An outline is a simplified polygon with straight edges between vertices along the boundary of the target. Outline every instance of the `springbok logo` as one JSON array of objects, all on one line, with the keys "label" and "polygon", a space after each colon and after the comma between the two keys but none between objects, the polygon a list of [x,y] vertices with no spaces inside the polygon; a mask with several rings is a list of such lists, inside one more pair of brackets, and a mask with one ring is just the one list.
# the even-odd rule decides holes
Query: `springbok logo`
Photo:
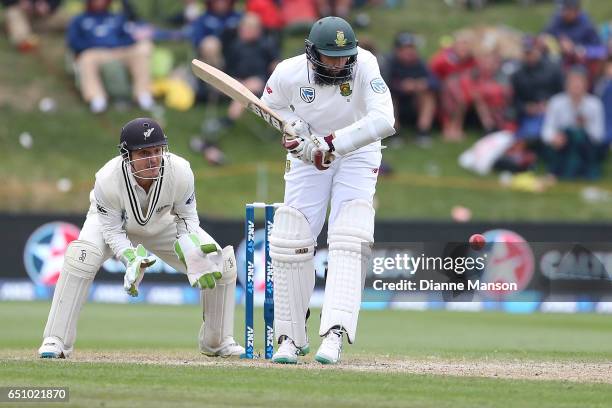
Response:
[{"label": "springbok logo", "polygon": [[343,31],[338,30],[337,33],[336,37],[335,42],[338,47],[342,47],[346,46],[347,42],[345,35]]},{"label": "springbok logo", "polygon": [[144,137],[145,141],[149,136],[150,138],[150,136],[155,129],[156,128],[151,128],[143,132]]}]

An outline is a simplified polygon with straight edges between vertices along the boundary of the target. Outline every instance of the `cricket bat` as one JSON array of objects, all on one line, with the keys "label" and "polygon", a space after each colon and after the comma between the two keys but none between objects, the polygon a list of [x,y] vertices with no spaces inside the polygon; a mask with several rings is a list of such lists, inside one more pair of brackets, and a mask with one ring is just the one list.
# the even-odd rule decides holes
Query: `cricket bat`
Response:
[{"label": "cricket bat", "polygon": [[197,77],[222,92],[230,98],[239,102],[280,132],[283,133],[284,122],[280,116],[267,106],[247,88],[241,83],[220,70],[197,59],[192,59],[192,71]]},{"label": "cricket bat", "polygon": [[[232,99],[236,100],[280,132],[283,133],[285,123],[282,118],[266,105],[246,87],[240,82],[218,69],[197,59],[192,59],[192,70],[195,75],[202,80],[225,94]],[[330,152],[323,155],[323,161],[330,164],[334,157]],[[286,140],[288,135],[284,135]]]}]

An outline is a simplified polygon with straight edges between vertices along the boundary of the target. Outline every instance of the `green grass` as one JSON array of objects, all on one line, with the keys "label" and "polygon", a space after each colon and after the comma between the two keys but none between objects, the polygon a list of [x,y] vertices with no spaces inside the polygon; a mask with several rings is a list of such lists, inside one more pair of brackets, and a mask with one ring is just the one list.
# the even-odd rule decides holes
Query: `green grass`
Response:
[{"label": "green grass", "polygon": [[[182,364],[181,355],[187,360],[199,360],[196,350],[199,308],[195,306],[179,306],[86,304],[80,320],[75,356],[83,356],[90,352],[127,354],[136,352],[154,356],[171,355],[178,363],[170,365],[117,362],[85,362],[37,360],[35,352],[39,345],[49,306],[46,302],[27,303],[7,302],[0,305],[0,385],[69,386],[73,406],[226,406],[320,406],[324,405],[370,407],[374,406],[457,407],[540,407],[607,406],[612,396],[612,386],[604,384],[408,374],[395,372],[338,370],[323,366],[269,368],[255,362],[251,365],[216,364],[201,366]],[[345,347],[345,358],[366,361],[397,359],[468,361],[560,361],[609,362],[612,358],[612,330],[608,316],[586,314],[572,315],[541,314],[513,315],[497,313],[362,311],[356,344]],[[318,310],[309,325],[314,348],[318,347]],[[236,317],[236,333],[242,334],[243,315],[240,310]],[[260,347],[262,330],[260,325],[256,330],[256,347]],[[256,310],[258,324],[262,312]]]},{"label": "green grass", "polygon": [[612,387],[606,385],[586,384],[577,385],[559,382],[537,382],[467,378],[345,372],[334,370],[305,371],[288,368],[282,371],[257,368],[216,368],[141,366],[130,364],[75,364],[51,361],[34,361],[23,363],[1,363],[3,375],[0,385],[18,384],[23,385],[59,384],[69,387],[71,406],[119,406],[142,407],[156,406],[193,407],[199,406],[214,407],[242,406],[263,407],[279,406],[308,407],[329,405],[347,407],[503,407],[606,407],[612,397]]},{"label": "green grass", "polygon": [[[346,355],[360,357],[372,355],[387,355],[393,357],[488,358],[537,359],[580,359],[592,361],[612,361],[612,329],[608,316],[593,314],[531,314],[481,313],[434,311],[422,312],[400,311],[365,311],[361,312],[359,329],[356,343],[346,348]],[[171,349],[194,350],[196,343],[199,315],[197,306],[118,305],[93,303],[85,305],[79,325],[78,349]],[[42,302],[8,302],[0,304],[0,321],[4,322],[0,336],[0,348],[35,350],[39,346],[50,303]],[[313,347],[318,347],[319,311],[313,311],[309,324]],[[235,332],[241,341],[244,331],[242,309],[237,309]],[[260,311],[256,311],[257,347],[262,347],[263,333]]]},{"label": "green grass", "polygon": [[[0,148],[3,158],[0,165],[3,183],[0,187],[0,211],[41,211],[84,212],[88,205],[88,193],[93,183],[93,175],[116,151],[115,147],[122,124],[133,117],[144,113],[134,110],[124,111],[113,109],[101,116],[91,115],[80,99],[71,79],[65,74],[63,39],[62,35],[53,34],[43,37],[43,46],[38,54],[22,56],[12,50],[4,37],[0,41],[0,64],[9,68],[0,71],[0,131]],[[606,168],[607,177],[596,183],[562,183],[541,194],[517,192],[500,187],[496,176],[478,177],[459,168],[456,157],[476,139],[473,133],[469,141],[455,145],[436,142],[432,150],[421,150],[410,144],[396,150],[384,150],[385,159],[397,170],[393,176],[380,179],[377,191],[379,218],[422,218],[449,219],[453,205],[470,207],[476,220],[612,220],[612,207],[608,202],[586,203],[581,199],[581,190],[590,184],[612,191],[609,162]],[[213,169],[187,147],[190,137],[199,133],[200,125],[210,108],[199,105],[188,112],[167,111],[164,120],[171,143],[171,150],[189,159],[196,175],[196,188],[199,195],[199,210],[202,214],[218,217],[241,218],[244,203],[252,201],[282,201],[284,156],[276,135],[250,115],[243,117],[232,131],[223,135],[221,145],[228,157],[228,166]],[[469,12],[447,8],[442,1],[431,1],[406,1],[400,10],[368,9],[374,23],[358,34],[375,40],[383,52],[388,50],[397,31],[409,29],[420,33],[426,41],[424,51],[429,55],[437,48],[440,38],[458,28],[468,25],[502,23],[535,33],[545,25],[553,7],[547,2],[528,7],[518,7],[511,1],[489,6],[482,12]],[[597,23],[612,18],[612,2],[594,0],[584,4]],[[37,103],[43,96],[51,96],[59,102],[59,110],[51,115],[38,112]],[[186,64],[192,52],[188,44],[171,44],[178,63]],[[290,55],[300,48],[303,40],[300,35],[288,36],[284,54]],[[29,131],[35,139],[32,149],[23,149],[18,142],[19,133]],[[70,178],[74,188],[68,193],[60,193],[55,185],[60,178]],[[139,8],[145,17],[153,12],[152,3],[138,2]],[[161,1],[161,7],[175,7],[173,2]]]}]

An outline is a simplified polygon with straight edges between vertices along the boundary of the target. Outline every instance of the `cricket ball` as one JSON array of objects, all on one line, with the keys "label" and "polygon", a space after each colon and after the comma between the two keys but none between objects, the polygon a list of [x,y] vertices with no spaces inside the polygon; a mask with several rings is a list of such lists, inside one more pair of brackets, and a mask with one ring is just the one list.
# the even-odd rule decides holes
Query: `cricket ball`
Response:
[{"label": "cricket ball", "polygon": [[485,244],[486,244],[486,240],[484,236],[480,234],[473,234],[469,239],[469,243],[472,249],[478,251],[484,248]]}]

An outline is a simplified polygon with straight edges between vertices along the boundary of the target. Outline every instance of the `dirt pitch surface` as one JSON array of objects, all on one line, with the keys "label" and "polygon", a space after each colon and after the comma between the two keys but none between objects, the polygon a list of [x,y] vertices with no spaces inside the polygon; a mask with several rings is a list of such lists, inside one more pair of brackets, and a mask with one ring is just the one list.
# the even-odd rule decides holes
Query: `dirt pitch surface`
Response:
[{"label": "dirt pitch surface", "polygon": [[[194,352],[161,352],[152,350],[147,352],[123,351],[119,352],[82,350],[77,352],[66,361],[78,363],[110,363],[141,364],[177,366],[196,366],[226,368],[251,367],[275,369],[321,370],[325,369],[380,373],[399,373],[429,375],[440,375],[464,377],[478,377],[527,380],[545,380],[566,381],[582,383],[595,383],[612,384],[612,362],[562,361],[541,361],[512,359],[506,360],[479,360],[445,359],[434,357],[423,359],[413,359],[376,356],[370,358],[362,357],[347,357],[340,364],[333,366],[324,366],[307,357],[302,359],[298,365],[278,365],[262,359],[247,360],[233,359],[209,358]],[[4,350],[0,352],[0,360],[20,361],[37,359],[37,355],[32,352]]]}]

